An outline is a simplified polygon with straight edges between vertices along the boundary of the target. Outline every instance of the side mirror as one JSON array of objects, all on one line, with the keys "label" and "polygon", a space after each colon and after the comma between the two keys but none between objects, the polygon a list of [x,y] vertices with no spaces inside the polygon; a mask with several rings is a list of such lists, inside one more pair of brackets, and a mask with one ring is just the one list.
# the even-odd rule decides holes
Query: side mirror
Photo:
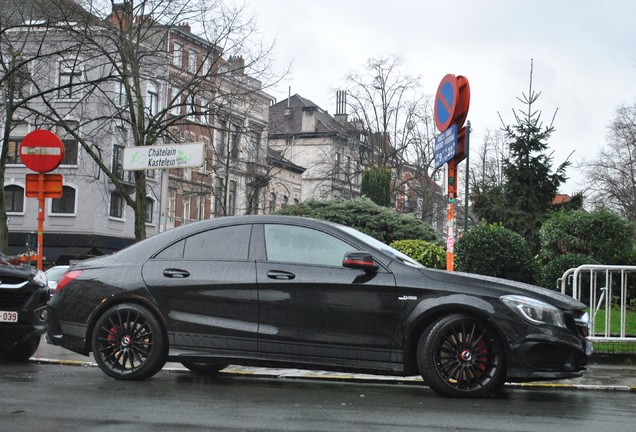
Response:
[{"label": "side mirror", "polygon": [[372,273],[378,271],[378,266],[375,262],[371,254],[367,252],[355,251],[357,252],[350,252],[345,254],[344,258],[342,263],[343,267],[355,269],[363,270],[367,273]]}]

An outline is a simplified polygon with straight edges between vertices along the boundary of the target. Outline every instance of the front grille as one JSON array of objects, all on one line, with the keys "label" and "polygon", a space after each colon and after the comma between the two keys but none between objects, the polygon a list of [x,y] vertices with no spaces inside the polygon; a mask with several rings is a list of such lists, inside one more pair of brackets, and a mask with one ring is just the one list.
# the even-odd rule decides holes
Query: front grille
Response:
[{"label": "front grille", "polygon": [[8,311],[11,310],[18,310],[22,308],[30,298],[31,293],[20,290],[12,290],[0,289],[0,310]]}]

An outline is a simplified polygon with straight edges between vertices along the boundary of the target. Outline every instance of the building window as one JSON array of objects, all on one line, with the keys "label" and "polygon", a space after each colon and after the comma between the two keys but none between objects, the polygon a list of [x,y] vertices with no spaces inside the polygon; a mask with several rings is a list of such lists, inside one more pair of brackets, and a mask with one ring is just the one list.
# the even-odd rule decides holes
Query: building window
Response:
[{"label": "building window", "polygon": [[182,224],[186,224],[190,222],[191,214],[190,215],[191,207],[191,199],[189,195],[183,195],[182,202]]},{"label": "building window", "polygon": [[173,45],[173,52],[172,59],[173,65],[179,68],[182,67],[182,45],[178,43],[174,42]]},{"label": "building window", "polygon": [[172,115],[179,116],[181,113],[181,96],[178,89],[175,87],[171,87],[171,97],[170,101],[171,105],[170,111]]},{"label": "building window", "polygon": [[112,173],[117,179],[124,180],[123,158],[123,154],[124,146],[120,145],[114,145],[113,148],[112,172]]},{"label": "building window", "polygon": [[10,132],[10,135],[8,145],[8,150],[6,162],[8,164],[23,164],[19,154],[19,148],[20,144],[23,139],[28,133],[28,124],[24,123],[18,122]]},{"label": "building window", "polygon": [[5,199],[5,209],[7,213],[24,213],[24,190],[21,186],[15,185],[9,185],[4,187]]},{"label": "building window", "polygon": [[78,163],[78,141],[69,131],[69,129],[75,133],[79,133],[79,123],[74,121],[65,122],[65,126],[57,126],[56,131],[58,136],[60,137],[64,144],[64,157],[60,165],[71,165],[76,166]]},{"label": "building window", "polygon": [[238,126],[232,124],[230,128],[231,138],[230,156],[234,159],[238,159],[239,155],[240,134],[240,130]]},{"label": "building window", "polygon": [[217,147],[216,152],[219,157],[223,157],[226,153],[225,149],[227,145],[226,139],[227,141],[227,122],[223,121],[224,122],[220,122],[219,127],[217,133]]},{"label": "building window", "polygon": [[335,164],[334,169],[335,177],[336,179],[340,179],[340,174],[341,166],[340,168],[341,162],[341,157],[340,153],[336,153],[335,156]]},{"label": "building window", "polygon": [[73,60],[59,62],[59,86],[58,97],[64,99],[78,99],[81,95],[81,90],[78,85],[83,81],[83,68],[77,59]]},{"label": "building window", "polygon": [[281,204],[282,209],[288,205],[288,197],[284,195],[282,197]]},{"label": "building window", "polygon": [[62,198],[56,198],[52,199],[51,204],[51,214],[75,214],[76,193],[75,189],[69,186],[63,186],[62,194]]},{"label": "building window", "polygon": [[188,59],[188,68],[190,73],[195,74],[196,74],[197,70],[197,53],[196,51],[191,49],[188,54],[189,54]]},{"label": "building window", "polygon": [[154,223],[153,222],[154,216],[154,201],[151,197],[146,197],[145,200],[145,223],[150,224]]},{"label": "building window", "polygon": [[228,204],[227,215],[235,215],[236,211],[236,190],[237,188],[236,181],[230,181],[229,183],[228,196]]},{"label": "building window", "polygon": [[[26,98],[30,93],[30,85],[31,75],[29,69],[28,64],[24,63],[21,65],[17,65],[14,71],[14,92],[13,96],[14,100],[20,100]],[[25,60],[18,59],[18,63]]]},{"label": "building window", "polygon": [[148,111],[150,116],[155,116],[159,111],[159,96],[157,88],[153,84],[149,84],[147,89],[148,97]]},{"label": "building window", "polygon": [[269,213],[273,213],[275,211],[276,203],[276,195],[273,191],[272,193],[271,191],[268,204],[268,209]]},{"label": "building window", "polygon": [[110,206],[109,215],[112,217],[122,219],[123,217],[124,199],[121,193],[115,191],[110,194]]},{"label": "building window", "polygon": [[197,115],[197,108],[194,94],[189,94],[186,99],[188,116],[188,120],[192,121],[196,121],[198,116]]},{"label": "building window", "polygon": [[204,195],[200,195],[197,200],[197,220],[204,220],[205,218],[205,210],[206,198]]},{"label": "building window", "polygon": [[261,132],[263,131],[257,129],[250,132],[250,147],[248,151],[248,162],[258,162],[260,157],[261,141]]},{"label": "building window", "polygon": [[206,98],[201,98],[200,103],[200,110],[201,122],[204,124],[209,124],[210,104],[210,100]]},{"label": "building window", "polygon": [[215,178],[214,195],[214,216],[224,216],[224,192],[223,183],[224,183],[222,178]]}]

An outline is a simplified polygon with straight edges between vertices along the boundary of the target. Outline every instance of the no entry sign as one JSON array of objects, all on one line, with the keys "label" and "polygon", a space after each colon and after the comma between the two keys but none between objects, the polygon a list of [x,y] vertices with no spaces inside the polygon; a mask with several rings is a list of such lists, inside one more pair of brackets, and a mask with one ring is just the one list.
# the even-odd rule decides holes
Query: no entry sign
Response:
[{"label": "no entry sign", "polygon": [[35,130],[24,137],[20,145],[19,153],[23,163],[30,169],[39,173],[45,173],[51,171],[59,166],[64,156],[64,145],[61,139],[57,135],[50,131],[46,130]]}]

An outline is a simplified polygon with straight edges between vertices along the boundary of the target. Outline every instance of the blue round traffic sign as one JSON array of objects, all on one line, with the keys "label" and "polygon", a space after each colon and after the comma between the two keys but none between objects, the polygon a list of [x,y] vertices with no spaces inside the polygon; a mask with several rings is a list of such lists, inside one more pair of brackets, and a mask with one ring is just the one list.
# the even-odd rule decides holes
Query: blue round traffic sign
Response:
[{"label": "blue round traffic sign", "polygon": [[459,94],[456,77],[452,74],[447,74],[439,84],[435,100],[434,110],[434,114],[436,126],[440,132],[446,131],[454,121]]}]

